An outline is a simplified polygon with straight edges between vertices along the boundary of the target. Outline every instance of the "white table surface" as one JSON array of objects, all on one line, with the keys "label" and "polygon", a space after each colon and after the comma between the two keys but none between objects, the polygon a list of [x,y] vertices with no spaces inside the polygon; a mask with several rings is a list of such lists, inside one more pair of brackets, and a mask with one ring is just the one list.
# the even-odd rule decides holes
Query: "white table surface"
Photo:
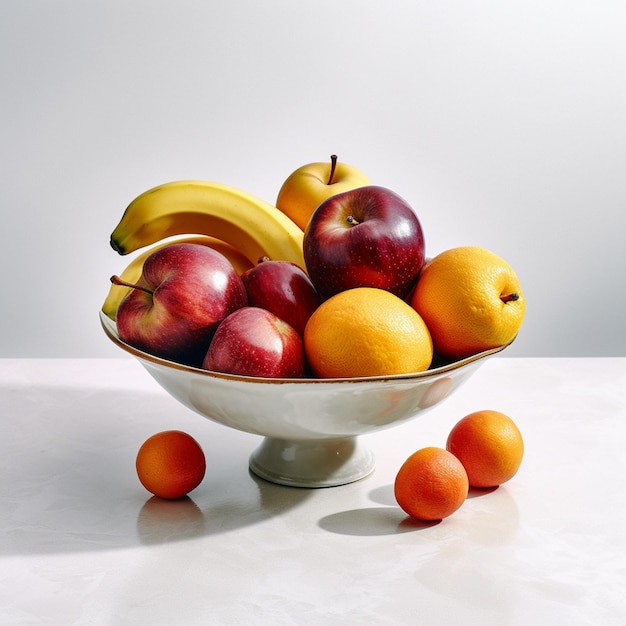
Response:
[{"label": "white table surface", "polygon": [[[588,359],[527,359],[496,357],[484,363],[474,376],[445,402],[410,423],[362,438],[376,455],[377,468],[369,478],[346,486],[311,490],[272,485],[249,474],[247,457],[262,439],[212,423],[178,404],[131,358],[92,360],[0,360],[0,624],[133,624],[382,624],[605,625],[626,623],[626,358]],[[519,472],[510,482],[489,493],[473,493],[454,515],[436,524],[410,522],[393,500],[392,483],[403,460],[416,449],[429,445],[444,446],[448,430],[465,414],[485,407],[506,412],[516,421],[524,437],[527,451]],[[134,467],[136,451],[147,436],[171,427],[188,431],[202,444],[208,463],[205,481],[183,501],[162,501],[150,497],[137,480]]]}]

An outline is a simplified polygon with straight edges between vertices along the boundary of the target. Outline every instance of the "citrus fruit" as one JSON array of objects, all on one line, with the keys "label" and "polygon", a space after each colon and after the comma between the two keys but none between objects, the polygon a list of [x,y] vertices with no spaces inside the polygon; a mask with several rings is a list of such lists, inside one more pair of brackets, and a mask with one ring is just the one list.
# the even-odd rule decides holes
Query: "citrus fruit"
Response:
[{"label": "citrus fruit", "polygon": [[158,433],[148,438],[139,449],[136,459],[136,469],[139,480],[148,491],[159,497],[170,499],[180,498],[198,486],[204,477],[206,466],[205,456],[200,446],[194,438],[183,432],[175,430],[171,430]]},{"label": "citrus fruit", "polygon": [[440,520],[450,515],[460,508],[467,496],[469,487],[467,474],[461,462],[452,454],[446,450],[436,447],[426,447],[415,452],[406,459],[397,474],[394,485],[394,495],[399,506],[409,515],[417,519],[428,521]]},{"label": "citrus fruit", "polygon": [[367,287],[359,287],[340,292],[326,300],[313,312],[305,328],[304,337],[305,352],[309,365],[316,376],[324,378],[344,378],[371,376],[384,376],[424,371],[429,368],[433,355],[432,342],[429,331],[421,317],[412,307],[397,296],[382,289]]},{"label": "citrus fruit", "polygon": [[514,339],[520,329],[525,313],[525,301],[517,275],[507,262],[489,250],[474,245],[449,249],[434,257],[422,270],[410,303],[423,318],[431,333],[435,352],[445,357],[456,359],[463,358],[488,349],[504,346]]},{"label": "citrus fruit", "polygon": [[465,468],[471,486],[480,488],[495,487],[509,480],[517,473],[524,454],[524,443],[519,429],[510,417],[497,411],[489,410],[482,410],[467,415],[454,426],[447,439],[446,448],[459,459]]}]

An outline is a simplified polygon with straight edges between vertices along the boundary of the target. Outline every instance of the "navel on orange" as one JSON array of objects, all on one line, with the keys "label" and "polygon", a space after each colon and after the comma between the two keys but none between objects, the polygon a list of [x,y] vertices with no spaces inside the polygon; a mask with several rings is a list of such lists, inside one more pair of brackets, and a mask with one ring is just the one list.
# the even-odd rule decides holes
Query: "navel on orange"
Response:
[{"label": "navel on orange", "polygon": [[397,474],[394,484],[394,495],[399,506],[409,515],[417,519],[428,521],[440,520],[450,515],[460,508],[467,496],[469,487],[467,474],[461,462],[450,452],[438,447],[426,447],[417,451],[407,458]]},{"label": "navel on orange", "polygon": [[157,496],[168,499],[173,499],[182,497],[198,486],[204,477],[206,466],[205,456],[200,446],[194,438],[183,432],[175,430],[170,430],[158,433],[148,438],[139,449],[136,459],[136,469],[139,480],[147,490]]},{"label": "navel on orange", "polygon": [[322,303],[310,317],[304,332],[304,343],[307,360],[315,375],[322,378],[346,378],[372,376],[387,376],[425,371],[430,366],[433,354],[432,342],[429,331],[419,314],[409,305],[398,297],[385,290],[367,287],[360,287],[340,292]]}]

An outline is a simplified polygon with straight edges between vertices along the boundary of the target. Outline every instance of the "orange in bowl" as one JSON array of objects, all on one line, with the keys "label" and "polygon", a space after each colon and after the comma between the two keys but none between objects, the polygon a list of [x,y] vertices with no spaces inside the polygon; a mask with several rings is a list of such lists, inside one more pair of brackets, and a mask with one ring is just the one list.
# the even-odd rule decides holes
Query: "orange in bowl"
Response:
[{"label": "orange in bowl", "polygon": [[460,359],[482,351],[506,345],[514,339],[520,329],[525,313],[525,301],[518,277],[511,266],[504,260],[489,250],[474,245],[449,249],[439,254],[426,264],[419,277],[411,302],[426,323],[432,335],[435,352],[451,359]]},{"label": "orange in bowl", "polygon": [[359,287],[340,292],[326,300],[314,311],[305,328],[304,343],[307,360],[315,375],[321,378],[349,378],[375,376],[386,376],[419,372],[429,369],[433,355],[432,341],[429,331],[420,315],[408,304],[390,292],[377,288]]}]

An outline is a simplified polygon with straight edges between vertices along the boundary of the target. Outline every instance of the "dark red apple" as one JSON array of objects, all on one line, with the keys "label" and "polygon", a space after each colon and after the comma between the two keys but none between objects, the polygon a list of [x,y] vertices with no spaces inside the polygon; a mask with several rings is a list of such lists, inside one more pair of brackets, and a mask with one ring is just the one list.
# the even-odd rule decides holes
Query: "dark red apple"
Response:
[{"label": "dark red apple", "polygon": [[320,305],[321,299],[306,272],[296,264],[286,261],[268,259],[264,256],[256,266],[244,272],[241,276],[248,295],[248,302],[250,306],[257,306],[270,311],[290,325],[302,336],[306,323],[313,312]]},{"label": "dark red apple", "polygon": [[423,231],[417,215],[408,203],[393,191],[380,186],[365,186],[335,195],[322,202],[314,212],[304,233],[303,249],[307,272],[318,292],[324,297],[355,287],[375,287],[384,289],[404,298],[412,288],[423,265],[425,256],[425,245]]},{"label": "dark red apple", "polygon": [[219,326],[212,340],[202,365],[205,369],[225,373],[247,376],[278,378],[298,378],[303,376],[305,363],[303,343],[297,331],[274,314],[260,307],[246,306],[230,314]]},{"label": "dark red apple", "polygon": [[[220,253],[204,245],[185,243],[173,243],[156,251],[148,257],[144,263],[140,279],[119,305],[116,316],[118,334],[123,341],[152,355],[188,365],[200,366],[219,323],[231,313],[247,304],[247,293],[240,277],[228,259]],[[112,277],[112,282],[119,284],[117,277]]]}]

